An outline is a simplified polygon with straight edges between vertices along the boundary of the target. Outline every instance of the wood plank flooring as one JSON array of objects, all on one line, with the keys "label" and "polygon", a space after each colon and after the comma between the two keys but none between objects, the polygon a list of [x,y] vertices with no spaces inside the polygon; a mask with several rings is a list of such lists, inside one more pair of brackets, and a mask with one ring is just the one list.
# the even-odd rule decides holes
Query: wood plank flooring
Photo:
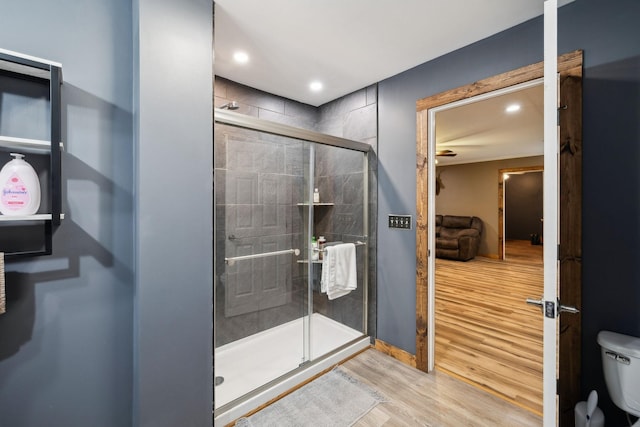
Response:
[{"label": "wood plank flooring", "polygon": [[369,349],[341,365],[350,375],[375,389],[385,396],[388,401],[378,405],[356,423],[355,427],[406,426],[487,426],[498,427],[502,426],[537,427],[542,425],[541,417],[518,407],[442,372],[424,373],[374,349]]},{"label": "wood plank flooring", "polygon": [[530,241],[526,240],[505,240],[505,259],[510,262],[516,262],[541,265],[543,264],[543,245],[532,245]]},{"label": "wood plank flooring", "polygon": [[510,261],[502,261],[479,257],[466,262],[436,259],[436,339],[435,358],[436,368],[454,375],[537,414],[542,414],[542,316],[539,310],[525,304],[526,297],[540,297],[543,291],[543,265],[537,262],[528,262],[525,255]]}]

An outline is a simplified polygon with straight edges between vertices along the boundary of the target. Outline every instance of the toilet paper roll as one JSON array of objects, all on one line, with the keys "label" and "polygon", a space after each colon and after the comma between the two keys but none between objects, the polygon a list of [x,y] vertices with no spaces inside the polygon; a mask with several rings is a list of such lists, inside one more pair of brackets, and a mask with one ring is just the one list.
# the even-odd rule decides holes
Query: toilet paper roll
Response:
[{"label": "toilet paper roll", "polygon": [[[574,414],[575,412],[575,427],[585,427],[587,424],[586,416],[587,412],[587,401],[581,401],[576,404]],[[590,422],[589,427],[605,427],[605,419],[604,415],[602,411],[599,407],[596,407],[591,418]]]}]

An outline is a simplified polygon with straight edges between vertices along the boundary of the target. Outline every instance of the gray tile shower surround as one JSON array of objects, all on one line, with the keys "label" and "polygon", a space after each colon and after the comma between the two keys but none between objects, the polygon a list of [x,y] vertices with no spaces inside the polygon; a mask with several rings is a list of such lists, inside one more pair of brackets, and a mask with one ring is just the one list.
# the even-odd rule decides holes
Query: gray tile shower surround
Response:
[{"label": "gray tile shower surround", "polygon": [[[219,219],[225,218],[224,224],[218,219],[218,247],[226,247],[227,256],[243,255],[260,251],[272,251],[298,247],[303,238],[304,208],[296,205],[304,198],[305,183],[302,174],[303,150],[299,144],[247,139],[256,135],[240,135],[232,128],[219,126],[221,142],[231,145],[226,147],[230,166],[237,170],[216,169],[216,179],[218,184],[216,214]],[[216,322],[217,345],[221,345],[303,316],[306,310],[306,266],[286,257],[278,259],[270,258],[239,262],[232,266],[224,266],[224,252],[219,251],[217,271],[225,273],[218,276]],[[333,147],[317,147],[318,175],[317,182],[324,199],[335,202],[334,207],[319,207],[315,209],[316,223],[315,234],[326,236],[328,240],[356,241],[362,239],[363,203],[348,203],[355,200],[362,200],[363,172],[340,174],[339,170],[362,170],[362,156],[355,151],[339,157],[340,149]],[[319,294],[319,273],[314,275],[314,310],[356,329],[361,329],[362,312],[356,308],[362,306],[363,273],[361,271],[358,290],[329,304],[325,295]],[[273,282],[285,287],[286,298],[275,307],[265,309],[259,306],[249,306],[237,313],[221,303],[226,300],[225,292],[234,285],[239,293],[243,285],[272,286]],[[358,251],[358,265],[363,266],[362,252]],[[259,272],[253,271],[252,266],[259,267]],[[225,193],[223,199],[222,182]]]},{"label": "gray tile shower surround", "polygon": [[[216,125],[214,155],[216,183],[216,243],[218,248],[252,251],[280,250],[300,246],[292,242],[301,242],[305,226],[302,208],[296,204],[303,200],[305,190],[304,167],[309,155],[298,141],[254,131],[228,127]],[[216,106],[233,99],[241,103],[238,112],[299,127],[345,137],[349,134],[375,146],[376,138],[376,90],[374,86],[354,93],[318,109],[253,89],[216,77]],[[261,263],[260,280],[280,280],[287,297],[279,306],[225,317],[224,303],[229,282],[242,283],[241,276],[246,280],[257,280],[247,261],[243,267],[228,268],[224,262],[224,250],[218,250],[216,262],[216,347],[300,317],[306,312],[306,264],[298,264],[285,257],[278,262]],[[362,196],[363,186],[362,157],[353,151],[350,155],[338,148],[316,145],[315,182],[320,191],[322,200],[336,203],[332,208],[315,208],[315,235],[325,235],[329,241],[353,241],[362,239]],[[319,293],[319,268],[314,275],[313,310],[356,329],[361,329],[362,312],[353,308],[362,306],[362,273],[360,270],[358,289],[345,297],[329,302],[325,295]],[[375,153],[369,155],[369,222],[371,230],[369,237],[369,333],[375,336],[375,265],[376,173],[377,167]],[[362,251],[358,251],[358,266],[363,266]],[[237,237],[232,242],[226,239],[230,235]],[[230,274],[225,277],[225,267]]]}]

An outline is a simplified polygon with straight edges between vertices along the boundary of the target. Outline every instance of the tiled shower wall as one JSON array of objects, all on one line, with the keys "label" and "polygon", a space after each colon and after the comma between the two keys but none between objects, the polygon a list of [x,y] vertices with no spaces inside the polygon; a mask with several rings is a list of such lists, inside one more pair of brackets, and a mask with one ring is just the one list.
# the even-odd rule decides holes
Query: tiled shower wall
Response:
[{"label": "tiled shower wall", "polygon": [[[363,155],[359,152],[327,146],[317,146],[316,157],[315,184],[319,190],[321,202],[331,202],[334,206],[319,206],[314,209],[314,231],[316,236],[324,236],[328,242],[357,242],[366,240],[363,217],[364,213],[364,170]],[[366,251],[364,246],[356,246],[358,281],[357,289],[344,296],[330,302],[325,294],[314,292],[314,311],[333,319],[358,330],[362,328],[362,311],[353,309],[362,304],[363,298],[364,255]],[[321,268],[316,268],[314,272],[314,290],[318,291]]]},{"label": "tiled shower wall", "polygon": [[306,160],[302,142],[221,124],[215,124],[216,242],[216,344],[221,345],[300,317],[304,306],[304,280],[298,267],[288,255],[239,261],[225,266],[224,258],[297,248],[302,240],[302,210],[296,205],[303,197],[304,179],[302,166]]},{"label": "tiled shower wall", "polygon": [[[216,76],[215,83],[215,106],[219,107],[233,100],[240,104],[236,112],[276,122],[368,143],[374,148],[369,157],[369,294],[368,333],[375,337],[376,278],[375,265],[376,239],[375,233],[377,196],[376,174],[377,128],[377,89],[375,85],[358,91],[319,107],[315,107],[263,92]],[[316,236],[326,231],[327,239],[348,241],[363,240],[362,231],[362,205],[351,201],[362,200],[362,157],[351,151],[346,155],[340,155],[344,150],[332,147],[317,146],[315,178],[324,202],[331,198],[335,205],[327,212],[316,211]],[[245,280],[255,280],[248,271],[241,272],[242,266],[227,270],[227,278],[223,273],[225,268],[222,251],[218,250],[216,265],[217,276],[216,346],[221,345],[299,317],[304,314],[304,295],[306,288],[302,270],[294,266],[293,271],[275,271],[274,275],[289,292],[290,299],[273,308],[263,308],[256,311],[248,307],[248,312],[226,317],[220,301],[224,301],[226,286],[243,276]],[[303,161],[296,165],[290,162],[283,181],[279,178],[272,183],[285,182],[291,197],[280,195],[273,213],[281,215],[282,231],[269,235],[269,243],[280,249],[301,237],[299,226],[302,222],[301,209],[294,204],[301,200],[304,189]],[[362,284],[360,279],[359,289],[348,296],[327,303],[325,296],[314,293],[314,310],[358,329],[361,323],[361,313],[352,309],[362,302]],[[227,175],[222,161],[227,158],[228,140],[221,144],[219,138],[216,142],[216,213],[219,219],[229,210],[238,209],[238,198],[250,196],[227,195],[226,205],[224,192]],[[219,226],[223,221],[217,220],[216,247],[224,249],[229,232]],[[250,138],[258,133],[224,127],[227,135],[239,132]],[[270,149],[276,150],[281,143],[274,137],[262,134],[261,139],[270,138],[274,144]],[[246,191],[252,194],[253,184],[246,184]],[[245,173],[255,173],[247,163]],[[284,162],[294,157],[281,156]],[[246,147],[247,143],[243,143],[232,147]],[[359,266],[364,261],[358,253]],[[256,187],[257,195],[262,190]],[[242,287],[240,279],[236,284]],[[257,151],[250,149],[254,156]]]},{"label": "tiled shower wall", "polygon": [[[354,140],[369,144],[373,148],[368,157],[369,162],[368,181],[368,211],[369,233],[367,241],[368,247],[368,332],[371,337],[376,337],[376,297],[377,283],[376,279],[377,227],[377,114],[377,84],[362,89],[318,107],[318,119],[315,130],[322,133]],[[332,182],[336,200],[341,203],[336,205],[335,214],[339,216],[333,218],[338,232],[345,231],[345,215],[352,215],[357,218],[361,218],[362,206],[348,204],[355,199],[352,192],[362,188],[363,175],[358,172],[361,168],[357,163],[357,157],[346,155],[335,155],[318,161],[319,168],[316,172],[316,179],[320,186],[321,195],[326,182]],[[360,319],[350,317],[355,313],[348,308],[362,299],[360,292],[353,292],[345,297],[333,301],[326,305],[329,316],[350,326]],[[318,305],[324,303],[323,297],[314,300],[316,310],[322,312],[326,309]],[[357,236],[347,236],[342,239],[348,241],[358,240]],[[358,249],[358,263],[363,262],[361,253]],[[338,172],[337,176],[332,176],[332,168]]]}]

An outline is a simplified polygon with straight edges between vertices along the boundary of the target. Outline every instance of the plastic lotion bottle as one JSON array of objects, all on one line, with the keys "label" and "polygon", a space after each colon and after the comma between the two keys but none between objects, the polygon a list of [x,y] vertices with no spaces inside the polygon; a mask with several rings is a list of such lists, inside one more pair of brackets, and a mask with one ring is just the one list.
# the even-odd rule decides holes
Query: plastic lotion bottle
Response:
[{"label": "plastic lotion bottle", "polygon": [[0,212],[5,215],[12,216],[22,216],[35,214],[39,208],[41,199],[39,178],[31,165],[23,160],[24,154],[10,153],[14,158],[5,165],[0,172]]}]

